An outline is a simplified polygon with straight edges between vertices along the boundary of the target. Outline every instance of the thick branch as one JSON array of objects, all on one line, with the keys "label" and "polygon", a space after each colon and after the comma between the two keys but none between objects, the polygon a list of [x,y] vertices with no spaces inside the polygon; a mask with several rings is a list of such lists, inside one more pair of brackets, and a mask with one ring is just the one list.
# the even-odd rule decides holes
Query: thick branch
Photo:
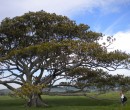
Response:
[{"label": "thick branch", "polygon": [[16,81],[12,80],[8,81],[1,81],[0,79],[0,84],[13,83],[21,85],[23,85],[23,83]]},{"label": "thick branch", "polygon": [[17,90],[16,89],[6,83],[2,84],[7,87],[9,89],[13,91]]}]

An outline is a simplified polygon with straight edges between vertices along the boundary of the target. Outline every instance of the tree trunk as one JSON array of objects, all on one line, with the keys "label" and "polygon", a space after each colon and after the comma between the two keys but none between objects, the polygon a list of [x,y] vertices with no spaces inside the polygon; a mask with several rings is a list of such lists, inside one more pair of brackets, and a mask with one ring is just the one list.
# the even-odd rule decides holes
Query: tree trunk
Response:
[{"label": "tree trunk", "polygon": [[49,106],[45,103],[44,103],[42,99],[40,94],[34,94],[30,96],[28,102],[27,101],[27,106],[32,107],[33,106],[34,107],[45,106]]}]

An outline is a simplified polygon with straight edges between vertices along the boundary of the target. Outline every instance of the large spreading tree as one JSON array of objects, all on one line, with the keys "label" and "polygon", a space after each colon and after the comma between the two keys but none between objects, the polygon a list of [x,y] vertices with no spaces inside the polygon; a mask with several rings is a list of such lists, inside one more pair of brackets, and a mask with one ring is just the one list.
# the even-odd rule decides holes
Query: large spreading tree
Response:
[{"label": "large spreading tree", "polygon": [[[73,86],[82,90],[86,87],[92,86],[99,87],[105,84],[111,86],[115,84],[112,76],[102,70],[102,68],[109,70],[115,70],[119,68],[123,68],[127,67],[129,55],[123,52],[117,51],[119,50],[108,52],[107,46],[99,44],[99,40],[104,36],[100,33],[94,32],[90,30],[88,25],[82,24],[76,24],[76,22],[71,20],[65,16],[47,13],[43,11],[37,12],[30,12],[23,15],[12,18],[6,18],[1,22],[0,27],[0,84],[5,86],[12,91],[16,91],[17,88],[13,87],[12,84],[18,84],[21,88],[17,89],[28,98],[28,105],[33,106],[31,105],[38,106],[43,104],[42,100],[40,96],[44,87],[52,87],[57,85],[66,86]],[[67,82],[61,82],[62,79],[67,79]],[[108,42],[112,42],[109,36],[108,38]],[[115,80],[119,78],[119,76],[114,76]],[[61,84],[56,83],[57,81]],[[108,87],[107,85],[103,87]]]}]

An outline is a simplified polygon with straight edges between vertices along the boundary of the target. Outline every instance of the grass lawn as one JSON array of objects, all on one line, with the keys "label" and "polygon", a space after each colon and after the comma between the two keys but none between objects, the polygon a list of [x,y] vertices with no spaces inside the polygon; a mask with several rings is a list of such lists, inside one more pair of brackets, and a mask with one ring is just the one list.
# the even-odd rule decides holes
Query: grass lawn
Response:
[{"label": "grass lawn", "polygon": [[[99,100],[91,99],[87,97],[83,96],[50,96],[44,95],[43,98],[49,105],[49,107],[45,108],[46,107],[36,108],[28,108],[24,106],[25,101],[18,98],[14,98],[7,96],[0,96],[0,110],[130,110],[130,95],[129,93],[127,94],[128,100],[127,104],[125,106],[121,106],[119,97],[119,93],[117,92],[111,93],[113,92],[105,94],[104,94],[97,96],[96,97],[96,98],[101,99],[106,98],[103,100]],[[108,100],[104,100],[107,99],[114,99],[117,101]],[[94,94],[90,94],[88,95],[92,95]]]}]

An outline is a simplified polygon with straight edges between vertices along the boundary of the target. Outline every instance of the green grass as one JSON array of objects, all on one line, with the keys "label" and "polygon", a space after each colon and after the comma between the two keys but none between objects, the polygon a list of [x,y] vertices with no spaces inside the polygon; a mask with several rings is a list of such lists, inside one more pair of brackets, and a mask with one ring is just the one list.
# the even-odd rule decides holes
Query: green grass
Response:
[{"label": "green grass", "polygon": [[[113,92],[114,93],[110,92],[112,93],[103,94],[96,97],[102,99],[103,98],[112,99],[112,98],[117,100],[117,101],[105,100],[96,100],[88,98],[84,96],[48,96],[44,95],[43,98],[49,105],[49,107],[32,108],[28,108],[23,104],[25,104],[24,100],[17,98],[12,98],[8,96],[0,96],[0,110],[130,110],[130,94],[127,94],[128,100],[127,104],[125,106],[121,106],[120,102],[118,100],[119,100],[119,93]],[[90,94],[88,95],[92,95],[94,94]]]}]

